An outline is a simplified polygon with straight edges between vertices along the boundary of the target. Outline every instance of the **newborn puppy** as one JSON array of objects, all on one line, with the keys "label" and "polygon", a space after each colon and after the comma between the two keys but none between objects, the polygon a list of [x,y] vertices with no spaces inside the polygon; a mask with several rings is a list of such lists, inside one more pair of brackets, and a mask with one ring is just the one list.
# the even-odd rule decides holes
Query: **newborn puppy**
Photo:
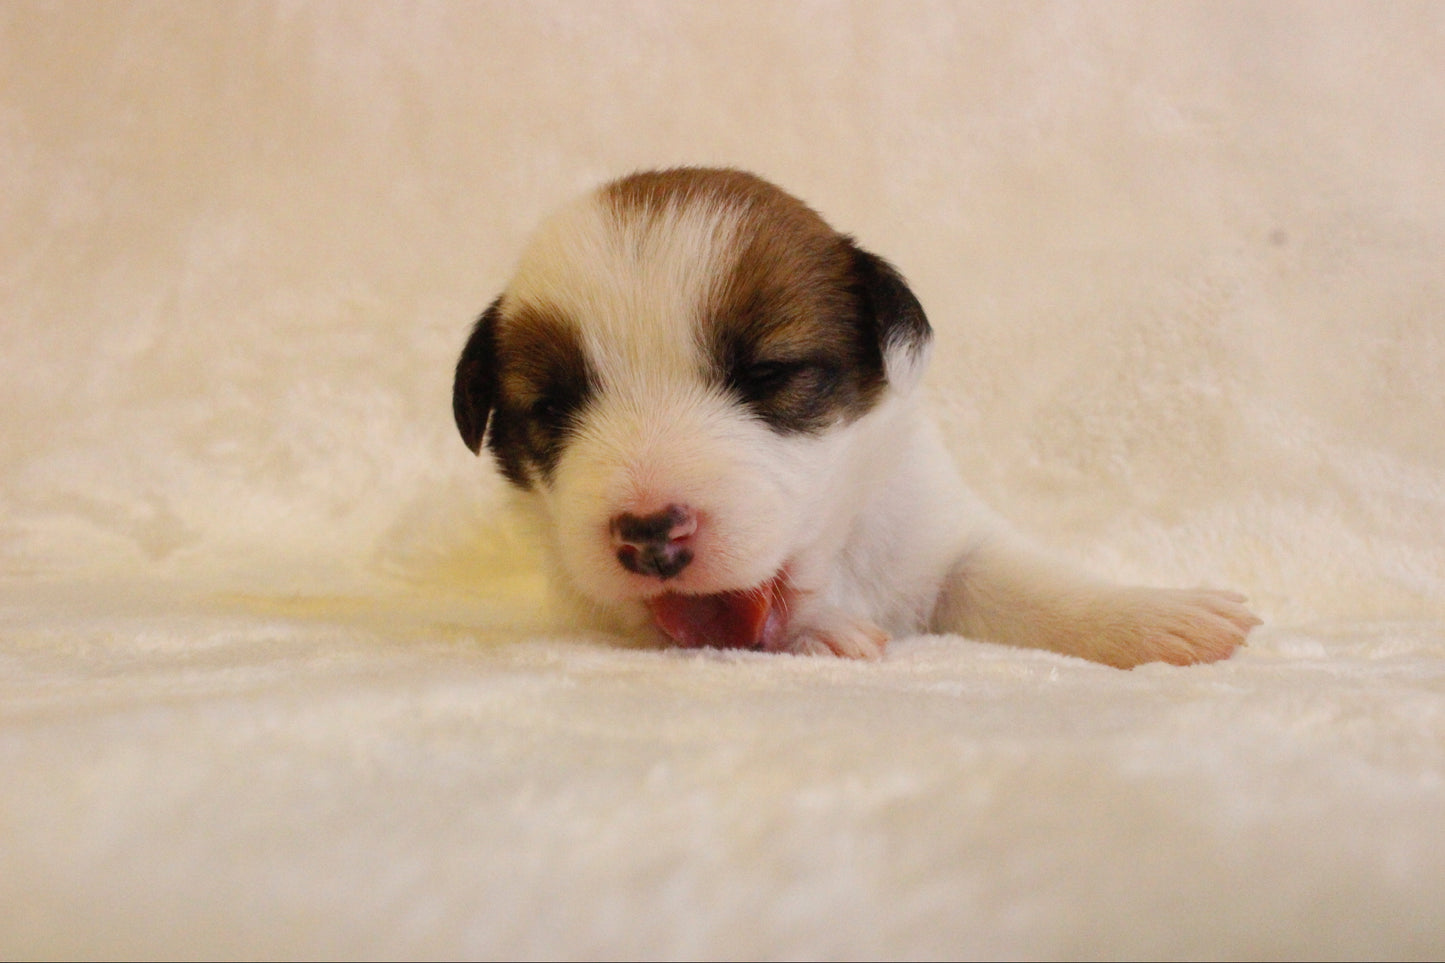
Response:
[{"label": "newborn puppy", "polygon": [[514,278],[476,323],[455,370],[453,414],[471,451],[487,446],[501,471],[540,516],[559,581],[598,625],[680,644],[875,658],[892,634],[933,631],[1045,649],[1123,667],[1159,660],[1183,665],[1227,658],[1258,622],[1235,593],[1117,586],[1077,572],[1028,547],[965,489],[919,403],[919,380],[929,354],[932,330],[918,301],[894,267],[833,230],[797,198],[750,174],[724,169],[678,169],[632,175],[605,186],[546,221],[524,252]]}]

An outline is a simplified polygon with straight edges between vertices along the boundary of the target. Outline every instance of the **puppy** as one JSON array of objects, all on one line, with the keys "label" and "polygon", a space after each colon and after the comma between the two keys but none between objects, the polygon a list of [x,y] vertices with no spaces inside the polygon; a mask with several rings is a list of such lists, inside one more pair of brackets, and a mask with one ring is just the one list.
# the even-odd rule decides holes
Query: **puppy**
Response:
[{"label": "puppy", "polygon": [[967,491],[920,406],[919,384],[933,337],[925,313],[900,274],[780,188],[739,170],[689,168],[640,173],[612,182],[547,220],[526,249],[512,281],[475,324],[455,370],[454,416],[462,438],[475,454],[485,443],[500,470],[539,515],[561,585],[596,625],[679,644],[876,659],[891,635],[932,631],[1045,649],[1125,668],[1152,661],[1186,664],[1227,658],[1258,622],[1234,593],[1116,586],[1078,572],[1030,548]]}]

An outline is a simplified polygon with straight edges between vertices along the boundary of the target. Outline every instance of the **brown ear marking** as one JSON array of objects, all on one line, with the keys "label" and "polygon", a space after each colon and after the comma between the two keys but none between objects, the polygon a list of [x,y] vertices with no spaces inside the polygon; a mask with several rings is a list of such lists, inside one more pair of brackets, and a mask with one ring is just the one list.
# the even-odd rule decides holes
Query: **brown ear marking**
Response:
[{"label": "brown ear marking", "polygon": [[456,366],[453,389],[453,414],[463,440],[472,453],[479,455],[495,397],[497,386],[496,324],[500,311],[501,298],[497,297],[476,322]]},{"label": "brown ear marking", "polygon": [[919,351],[931,340],[932,330],[922,306],[900,273],[887,261],[858,247],[849,238],[849,245],[853,253],[853,273],[864,310],[872,315],[880,348],[886,353],[897,346],[913,352]]}]

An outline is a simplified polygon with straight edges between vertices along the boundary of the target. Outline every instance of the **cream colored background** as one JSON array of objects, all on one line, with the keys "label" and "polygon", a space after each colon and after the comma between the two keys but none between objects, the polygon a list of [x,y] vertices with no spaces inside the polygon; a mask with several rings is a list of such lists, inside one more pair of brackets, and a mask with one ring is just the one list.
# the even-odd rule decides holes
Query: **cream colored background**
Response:
[{"label": "cream colored background", "polygon": [[[1445,6],[1437,3],[592,3],[0,3],[0,766],[0,954],[703,955],[1437,955],[1445,949],[1445,688]],[[907,274],[938,331],[931,388],[950,441],[977,488],[1026,530],[1108,575],[1176,584],[1214,582],[1247,591],[1268,623],[1248,651],[1223,667],[1115,674],[1066,660],[943,639],[900,640],[883,666],[616,651],[604,640],[542,632],[525,536],[513,530],[488,465],[465,452],[449,419],[450,370],[471,318],[499,290],[530,227],[557,202],[630,169],[681,163],[737,164],[782,183]]]}]

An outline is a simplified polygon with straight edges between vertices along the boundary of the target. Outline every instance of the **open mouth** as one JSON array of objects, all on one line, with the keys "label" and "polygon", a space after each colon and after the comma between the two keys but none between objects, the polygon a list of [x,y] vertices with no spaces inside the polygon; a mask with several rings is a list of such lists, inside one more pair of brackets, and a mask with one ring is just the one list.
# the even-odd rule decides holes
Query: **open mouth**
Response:
[{"label": "open mouth", "polygon": [[707,595],[692,595],[668,592],[647,600],[647,605],[658,628],[679,645],[686,648],[710,647],[778,651],[785,639],[789,605],[792,593],[785,573],[780,573],[771,580],[754,588]]}]

